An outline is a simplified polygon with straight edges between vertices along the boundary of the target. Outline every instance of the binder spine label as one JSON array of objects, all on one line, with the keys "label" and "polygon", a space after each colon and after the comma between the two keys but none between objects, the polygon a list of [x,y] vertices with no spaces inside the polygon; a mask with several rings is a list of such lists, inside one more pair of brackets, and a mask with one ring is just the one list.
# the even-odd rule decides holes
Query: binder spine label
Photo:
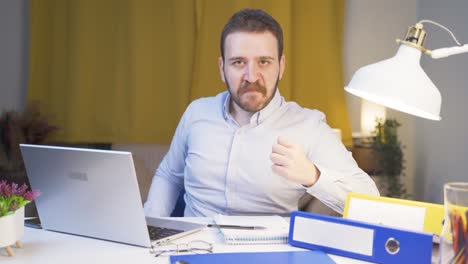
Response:
[{"label": "binder spine label", "polygon": [[[372,256],[373,248],[374,230],[355,226],[351,226],[315,219],[307,218],[296,216],[293,234],[293,240],[299,241],[311,244],[319,244],[322,246],[329,247],[345,251],[364,255],[368,256]],[[329,234],[339,234],[339,236],[331,235]]]}]

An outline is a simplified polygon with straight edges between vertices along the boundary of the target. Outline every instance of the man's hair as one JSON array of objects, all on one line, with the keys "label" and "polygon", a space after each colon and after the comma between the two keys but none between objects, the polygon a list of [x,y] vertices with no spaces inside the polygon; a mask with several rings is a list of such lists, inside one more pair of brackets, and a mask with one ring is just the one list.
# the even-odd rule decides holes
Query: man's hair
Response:
[{"label": "man's hair", "polygon": [[243,9],[234,14],[225,25],[221,35],[221,54],[224,61],[224,52],[225,40],[227,36],[231,33],[238,32],[247,32],[262,33],[267,31],[271,33],[276,37],[278,45],[278,57],[280,58],[283,52],[283,34],[282,29],[279,23],[270,15],[264,11],[259,9]]}]

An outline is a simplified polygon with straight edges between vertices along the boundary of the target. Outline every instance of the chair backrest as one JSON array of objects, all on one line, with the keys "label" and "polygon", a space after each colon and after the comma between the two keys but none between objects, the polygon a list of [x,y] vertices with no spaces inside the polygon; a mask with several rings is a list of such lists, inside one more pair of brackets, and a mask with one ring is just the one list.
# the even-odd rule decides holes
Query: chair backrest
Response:
[{"label": "chair backrest", "polygon": [[169,145],[149,144],[136,144],[114,143],[112,146],[112,150],[116,150],[125,151],[131,152],[133,157],[138,183],[140,190],[142,201],[146,201],[149,190],[153,176],[160,163],[169,149]]},{"label": "chair backrest", "polygon": [[[133,157],[138,182],[142,201],[146,201],[153,177],[157,168],[169,149],[169,145],[149,144],[130,144],[116,143],[112,145],[112,150],[122,150],[131,152]],[[183,197],[185,191],[182,191],[179,197],[174,210],[171,214],[171,217],[181,217],[184,215],[185,203]]]}]

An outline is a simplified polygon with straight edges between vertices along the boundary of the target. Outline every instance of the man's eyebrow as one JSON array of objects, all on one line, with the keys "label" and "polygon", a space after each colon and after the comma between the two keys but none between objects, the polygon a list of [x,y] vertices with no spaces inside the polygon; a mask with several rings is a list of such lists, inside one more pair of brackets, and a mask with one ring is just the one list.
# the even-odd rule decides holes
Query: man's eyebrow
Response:
[{"label": "man's eyebrow", "polygon": [[227,59],[230,61],[242,60],[245,58],[241,57],[234,57]]},{"label": "man's eyebrow", "polygon": [[260,57],[259,58],[259,59],[264,60],[274,60],[276,59],[270,56],[262,56]]},{"label": "man's eyebrow", "polygon": [[[263,60],[275,60],[275,58],[271,56],[261,56],[256,59]],[[238,56],[237,57],[233,57],[228,59],[228,61],[232,61],[243,60],[246,58]]]}]

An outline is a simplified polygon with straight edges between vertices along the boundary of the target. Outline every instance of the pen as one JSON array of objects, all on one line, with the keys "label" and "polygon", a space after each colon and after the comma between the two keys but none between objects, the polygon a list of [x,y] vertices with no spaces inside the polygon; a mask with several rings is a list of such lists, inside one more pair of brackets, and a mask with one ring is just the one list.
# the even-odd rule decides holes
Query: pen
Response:
[{"label": "pen", "polygon": [[266,227],[260,226],[249,226],[231,225],[223,225],[213,224],[209,224],[206,226],[212,228],[229,229],[235,229],[252,230],[259,230],[266,229]]}]

